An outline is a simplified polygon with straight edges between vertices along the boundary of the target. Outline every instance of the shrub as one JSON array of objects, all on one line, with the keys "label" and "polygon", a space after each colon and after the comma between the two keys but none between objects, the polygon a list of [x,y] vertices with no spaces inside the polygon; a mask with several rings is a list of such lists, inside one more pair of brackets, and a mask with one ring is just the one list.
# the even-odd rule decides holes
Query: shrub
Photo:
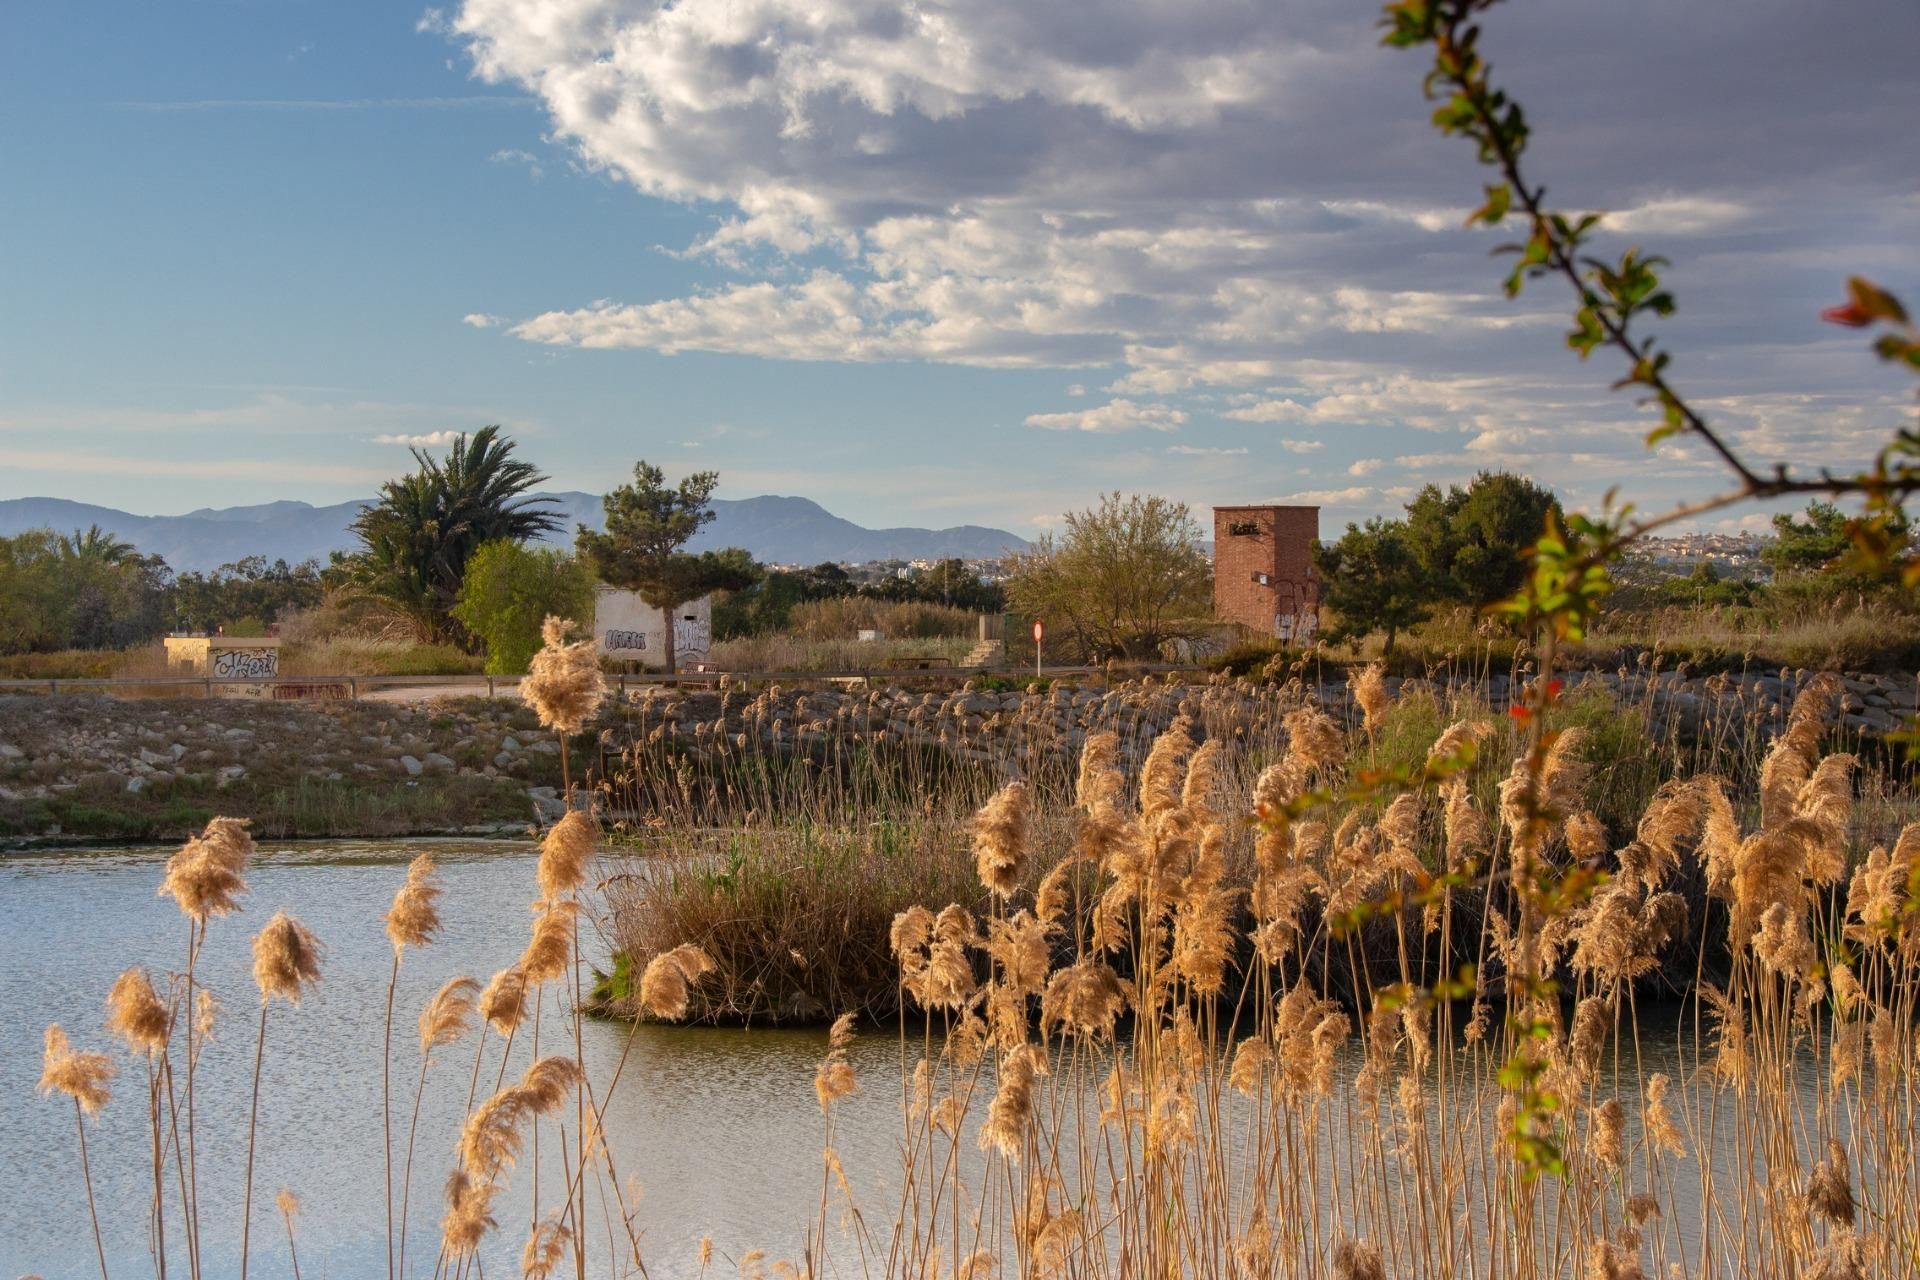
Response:
[{"label": "shrub", "polygon": [[551,615],[592,624],[594,593],[592,577],[577,558],[549,548],[532,548],[502,539],[483,545],[470,559],[452,615],[464,627],[483,641],[486,651],[485,671],[498,675],[523,673],[542,643],[542,622]]}]

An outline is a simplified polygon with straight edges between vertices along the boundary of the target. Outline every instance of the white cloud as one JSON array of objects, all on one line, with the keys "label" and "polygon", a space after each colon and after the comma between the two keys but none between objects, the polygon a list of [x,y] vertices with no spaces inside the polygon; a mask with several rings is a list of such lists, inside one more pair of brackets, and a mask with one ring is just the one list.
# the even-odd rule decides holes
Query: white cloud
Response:
[{"label": "white cloud", "polygon": [[1746,219],[1751,212],[1743,203],[1701,195],[1693,196],[1678,195],[1649,200],[1629,208],[1607,213],[1601,225],[1604,230],[1635,235],[1653,234],[1686,235],[1715,231]]},{"label": "white cloud", "polygon": [[477,312],[465,314],[462,318],[462,323],[477,329],[487,329],[499,326],[505,323],[505,318],[494,314]]},{"label": "white cloud", "polygon": [[526,169],[530,178],[536,181],[542,179],[545,171],[539,157],[523,149],[513,148],[506,148],[494,151],[489,157],[490,162],[521,166]]},{"label": "white cloud", "polygon": [[1303,455],[1321,451],[1324,447],[1324,442],[1319,440],[1301,439],[1281,439],[1274,442],[1281,448],[1288,452],[1298,455]]},{"label": "white cloud", "polygon": [[1076,398],[1085,396],[1088,390],[1083,384],[1075,383],[1068,386],[1065,393],[1070,397]]},{"label": "white cloud", "polygon": [[1141,404],[1125,398],[1117,398],[1099,407],[1076,411],[1031,414],[1025,418],[1026,425],[1051,430],[1073,430],[1087,432],[1120,432],[1145,428],[1164,431],[1176,429],[1186,422],[1188,415],[1183,411],[1163,404]]},{"label": "white cloud", "polygon": [[[553,346],[720,352],[805,361],[932,361],[987,367],[1100,369],[1068,392],[1104,385],[1108,405],[1029,419],[1058,430],[1176,427],[1175,413],[1299,427],[1330,440],[1343,427],[1413,428],[1460,435],[1472,461],[1550,468],[1591,457],[1618,475],[1645,430],[1628,399],[1604,394],[1613,370],[1555,362],[1566,299],[1543,288],[1508,301],[1485,250],[1509,230],[1465,229],[1463,157],[1431,136],[1404,58],[1380,51],[1368,17],[1335,0],[1279,6],[1208,0],[1173,5],[1101,0],[1066,7],[1016,0],[771,0],[673,4],[627,0],[464,0],[421,21],[461,46],[481,81],[533,96],[572,163],[711,218],[678,251],[702,283],[656,301],[559,296],[512,333]],[[1686,367],[1709,396],[1780,367],[1753,338],[1783,296],[1761,265],[1838,257],[1896,280],[1913,269],[1911,184],[1898,166],[1865,166],[1857,146],[1879,95],[1908,83],[1912,0],[1865,0],[1875,21],[1836,25],[1793,9],[1734,31],[1694,7],[1620,0],[1605,13],[1572,5],[1501,25],[1502,57],[1556,91],[1565,117],[1592,121],[1579,135],[1577,208],[1617,203],[1599,237],[1699,236],[1673,274],[1697,341]],[[1740,432],[1768,446],[1802,443],[1815,416],[1779,404],[1724,410]],[[1669,72],[1709,56],[1771,74],[1709,83]],[[1629,59],[1631,32],[1650,14],[1662,24],[1661,59]],[[1853,365],[1826,351],[1812,368],[1828,389],[1859,385]],[[1821,90],[1829,66],[1848,65],[1856,91],[1838,98]],[[1596,81],[1583,70],[1602,63],[1628,67],[1625,80]],[[1848,211],[1848,245],[1830,246],[1836,210]],[[1692,292],[1686,271],[1710,275],[1713,287]]]},{"label": "white cloud", "polygon": [[1356,478],[1368,476],[1379,470],[1385,463],[1386,459],[1378,458],[1364,458],[1355,461],[1347,467],[1347,474]]},{"label": "white cloud", "polygon": [[414,434],[400,433],[386,433],[372,437],[372,443],[387,445],[398,445],[414,447],[445,446],[453,444],[462,433],[451,430],[440,430],[431,432]]},{"label": "white cloud", "polygon": [[1247,447],[1207,447],[1183,445],[1172,445],[1165,450],[1168,454],[1199,457],[1222,457],[1247,455],[1250,451]]}]

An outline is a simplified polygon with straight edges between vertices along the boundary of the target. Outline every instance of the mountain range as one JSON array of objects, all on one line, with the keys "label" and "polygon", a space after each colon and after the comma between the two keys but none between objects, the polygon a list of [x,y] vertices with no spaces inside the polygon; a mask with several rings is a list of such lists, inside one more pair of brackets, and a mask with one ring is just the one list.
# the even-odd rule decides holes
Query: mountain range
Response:
[{"label": "mountain range", "polygon": [[[96,525],[148,554],[158,554],[177,572],[206,571],[254,554],[295,563],[308,559],[326,560],[331,552],[352,550],[358,543],[349,526],[372,499],[322,506],[287,500],[230,508],[204,508],[176,516],[143,516],[63,498],[0,499],[0,537],[44,527],[63,533]],[[770,495],[710,502],[715,517],[690,543],[692,551],[740,546],[762,562],[790,564],[994,557],[1026,548],[1026,541],[1004,530],[968,525],[942,529],[906,528],[869,529],[834,515],[807,498]],[[576,523],[600,527],[603,509],[599,495],[570,491],[533,495],[553,502],[564,523],[554,543],[570,544]]]}]

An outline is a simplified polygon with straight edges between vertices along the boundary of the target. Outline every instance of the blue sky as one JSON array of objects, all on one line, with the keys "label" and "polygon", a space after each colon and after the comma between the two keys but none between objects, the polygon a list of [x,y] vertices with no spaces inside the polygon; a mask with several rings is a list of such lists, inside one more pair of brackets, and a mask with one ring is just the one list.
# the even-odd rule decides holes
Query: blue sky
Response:
[{"label": "blue sky", "polygon": [[[604,490],[639,458],[720,470],[723,496],[799,492],[867,525],[989,523],[1030,534],[1107,489],[1160,491],[1195,504],[1295,499],[1325,506],[1324,527],[1399,506],[1417,485],[1507,465],[1590,505],[1615,483],[1647,504],[1705,491],[1716,473],[1684,442],[1647,455],[1637,410],[1605,389],[1617,370],[1561,350],[1559,293],[1500,299],[1487,235],[1458,227],[1481,181],[1465,145],[1431,135],[1415,57],[1375,48],[1371,6],[1346,0],[899,4],[871,0],[689,0],[667,11],[628,0],[473,0],[440,8],[285,0],[191,1],[7,7],[0,35],[0,497],[59,495],[156,514],[293,497],[319,502],[362,496],[409,462],[403,442],[502,421],[558,487]],[[1908,389],[1815,317],[1854,269],[1920,297],[1920,145],[1907,127],[1919,10],[1905,0],[1862,0],[1841,26],[1823,6],[1755,0],[1730,30],[1718,6],[1542,2],[1497,9],[1488,22],[1496,68],[1533,108],[1539,170],[1560,198],[1615,210],[1619,238],[1668,253],[1683,310],[1663,326],[1681,382],[1755,455],[1856,463],[1908,416]]]}]

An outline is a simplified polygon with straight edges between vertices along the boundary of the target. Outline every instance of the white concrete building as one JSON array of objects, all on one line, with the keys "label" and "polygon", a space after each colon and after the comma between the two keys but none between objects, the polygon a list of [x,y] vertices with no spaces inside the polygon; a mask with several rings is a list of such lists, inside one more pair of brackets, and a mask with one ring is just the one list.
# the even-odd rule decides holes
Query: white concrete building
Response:
[{"label": "white concrete building", "polygon": [[[646,603],[637,592],[601,584],[596,587],[593,637],[601,654],[618,661],[632,662],[654,669],[662,668],[666,660],[665,627],[670,623],[660,610]],[[682,605],[673,616],[675,658],[681,670],[691,670],[707,660],[711,649],[711,596]]]}]

